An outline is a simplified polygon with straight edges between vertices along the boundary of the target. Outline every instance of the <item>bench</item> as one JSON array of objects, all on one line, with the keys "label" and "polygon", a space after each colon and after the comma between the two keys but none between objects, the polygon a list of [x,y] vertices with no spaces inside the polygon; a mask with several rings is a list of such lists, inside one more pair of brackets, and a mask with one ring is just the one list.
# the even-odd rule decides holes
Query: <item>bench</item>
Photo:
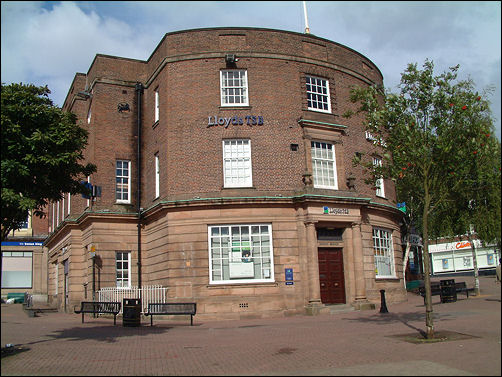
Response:
[{"label": "bench", "polygon": [[91,313],[95,314],[106,313],[114,315],[114,325],[116,325],[116,315],[120,312],[121,306],[121,302],[87,302],[83,301],[79,310],[74,309],[76,314],[82,314],[82,323],[84,323],[84,313]]},{"label": "bench", "polygon": [[467,288],[466,283],[464,282],[459,282],[455,283],[456,292],[459,293],[464,293],[468,296],[466,297],[469,298],[469,292],[474,292],[474,288]]},{"label": "bench", "polygon": [[12,293],[7,293],[7,299],[14,299],[13,303],[24,303],[25,297],[25,293],[14,293],[10,292]]},{"label": "bench", "polygon": [[[441,296],[441,290],[440,283],[438,282],[432,282],[430,283],[431,287],[431,296],[433,296],[437,295]],[[424,303],[425,306],[425,288],[422,282],[422,284],[419,288],[419,294],[423,297]]]},{"label": "bench", "polygon": [[147,312],[143,315],[147,316],[151,316],[151,326],[153,326],[153,315],[190,315],[191,325],[193,327],[193,317],[196,313],[196,303],[149,303]]}]

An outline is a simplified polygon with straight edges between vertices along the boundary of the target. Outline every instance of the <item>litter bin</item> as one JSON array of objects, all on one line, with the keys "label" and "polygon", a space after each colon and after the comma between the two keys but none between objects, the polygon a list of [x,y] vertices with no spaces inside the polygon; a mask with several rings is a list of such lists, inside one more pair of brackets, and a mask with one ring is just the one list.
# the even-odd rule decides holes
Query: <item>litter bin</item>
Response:
[{"label": "litter bin", "polygon": [[141,299],[123,298],[123,326],[137,327],[140,326],[141,306]]},{"label": "litter bin", "polygon": [[457,295],[456,291],[455,280],[453,279],[449,279],[445,280],[440,280],[441,298],[441,303],[456,302],[457,300]]}]

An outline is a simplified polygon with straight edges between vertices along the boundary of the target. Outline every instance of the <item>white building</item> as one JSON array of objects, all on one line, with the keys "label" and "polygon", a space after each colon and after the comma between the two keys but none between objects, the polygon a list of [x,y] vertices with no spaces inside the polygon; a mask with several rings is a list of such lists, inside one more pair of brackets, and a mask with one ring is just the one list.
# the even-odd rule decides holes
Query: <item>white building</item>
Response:
[{"label": "white building", "polygon": [[[440,243],[433,245],[429,245],[429,251],[431,259],[432,274],[462,272],[469,271],[473,271],[474,267],[471,242],[465,240],[460,241]],[[473,240],[475,248],[478,269],[495,269],[498,263],[500,256],[500,252],[493,243],[484,247],[479,240]]]}]

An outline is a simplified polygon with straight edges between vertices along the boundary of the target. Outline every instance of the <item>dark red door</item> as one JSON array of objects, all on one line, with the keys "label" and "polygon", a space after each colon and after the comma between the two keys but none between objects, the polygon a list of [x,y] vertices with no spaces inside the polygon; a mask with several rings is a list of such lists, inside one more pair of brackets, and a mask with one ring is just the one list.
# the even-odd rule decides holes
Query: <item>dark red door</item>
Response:
[{"label": "dark red door", "polygon": [[344,275],[343,262],[343,248],[319,248],[318,251],[320,285],[321,302],[325,304],[342,304],[346,303],[345,298]]}]

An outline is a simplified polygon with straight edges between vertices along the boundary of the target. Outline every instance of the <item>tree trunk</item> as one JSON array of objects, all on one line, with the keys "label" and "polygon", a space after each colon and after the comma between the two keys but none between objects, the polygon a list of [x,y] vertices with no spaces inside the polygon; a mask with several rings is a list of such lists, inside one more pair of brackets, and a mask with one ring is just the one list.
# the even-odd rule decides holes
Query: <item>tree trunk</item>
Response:
[{"label": "tree trunk", "polygon": [[433,320],[432,311],[433,313],[432,305],[432,301],[430,279],[430,261],[428,247],[428,213],[430,200],[426,192],[425,196],[424,205],[424,209],[422,222],[423,228],[423,253],[424,275],[425,298],[426,308],[426,336],[428,340],[434,338],[434,331]]},{"label": "tree trunk", "polygon": [[480,294],[479,273],[478,265],[477,260],[476,250],[473,237],[473,232],[469,232],[468,239],[471,246],[473,262],[474,276],[474,295],[477,295],[476,296]]}]

